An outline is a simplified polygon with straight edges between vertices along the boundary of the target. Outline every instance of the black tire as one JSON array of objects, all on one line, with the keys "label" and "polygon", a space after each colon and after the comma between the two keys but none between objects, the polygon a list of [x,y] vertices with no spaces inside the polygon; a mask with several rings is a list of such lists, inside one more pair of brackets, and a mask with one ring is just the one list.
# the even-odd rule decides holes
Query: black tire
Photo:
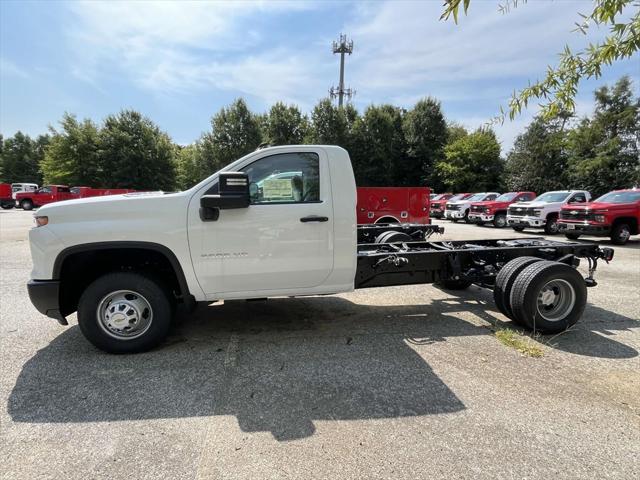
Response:
[{"label": "black tire", "polygon": [[7,210],[14,208],[14,203],[1,203],[0,206],[2,209]]},{"label": "black tire", "polygon": [[502,213],[498,214],[497,213],[494,217],[493,224],[495,228],[503,228],[507,226],[507,219],[506,214]]},{"label": "black tire", "polygon": [[623,245],[627,243],[631,234],[631,230],[629,225],[624,223],[619,223],[613,227],[610,237],[612,243],[616,245]]},{"label": "black tire", "polygon": [[[89,285],[80,297],[77,315],[80,328],[84,336],[96,347],[108,353],[134,353],[146,351],[160,344],[166,336],[170,328],[174,310],[172,306],[170,294],[161,284],[141,274],[125,272],[107,274],[99,278]],[[107,328],[99,318],[99,311],[102,301],[108,296],[122,290],[128,290],[142,297],[150,307],[150,320],[145,330],[133,338],[127,338],[117,333],[108,333]]]},{"label": "black tire", "polygon": [[475,222],[476,224],[476,225],[480,226],[484,226],[485,222],[479,221]]},{"label": "black tire", "polygon": [[572,233],[565,233],[565,237],[568,239],[573,240],[578,240],[580,236],[580,234]]},{"label": "black tire", "polygon": [[407,242],[413,241],[413,238],[409,235],[403,232],[392,231],[388,231],[382,233],[376,237],[375,242],[376,244],[389,243],[396,243]]},{"label": "black tire", "polygon": [[441,280],[435,283],[436,285],[442,288],[449,290],[463,290],[469,287],[473,283],[469,281],[462,279],[449,279],[447,280]]},{"label": "black tire", "polygon": [[29,199],[25,199],[20,202],[20,204],[21,208],[28,211],[33,209],[34,207],[33,202]]},{"label": "black tire", "polygon": [[559,230],[558,217],[558,216],[554,214],[548,216],[544,228],[545,234],[549,235],[553,235],[557,234]]},{"label": "black tire", "polygon": [[525,229],[525,227],[518,226],[514,226],[512,227],[514,231],[519,232],[523,232]]},{"label": "black tire", "polygon": [[[513,318],[522,325],[532,330],[550,334],[562,332],[576,323],[581,317],[586,305],[587,297],[587,290],[585,282],[580,274],[575,268],[558,262],[546,261],[540,261],[532,264],[525,268],[517,277],[511,291],[510,300]],[[549,305],[539,305],[539,295],[546,294],[556,295]]]},{"label": "black tire", "polygon": [[513,317],[510,301],[511,290],[516,279],[520,272],[530,265],[541,260],[541,258],[526,256],[513,259],[505,264],[499,272],[496,278],[493,293],[495,303],[500,312],[508,318],[512,319],[515,323],[519,323]]},{"label": "black tire", "polygon": [[469,210],[466,210],[464,215],[463,219],[465,222],[466,223],[470,223],[470,221],[468,217],[469,215]]}]

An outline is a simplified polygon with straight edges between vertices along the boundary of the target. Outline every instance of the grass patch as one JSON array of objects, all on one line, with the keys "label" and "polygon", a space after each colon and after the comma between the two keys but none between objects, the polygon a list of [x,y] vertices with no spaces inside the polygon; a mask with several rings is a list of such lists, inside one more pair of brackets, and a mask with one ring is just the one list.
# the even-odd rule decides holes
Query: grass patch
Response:
[{"label": "grass patch", "polygon": [[523,355],[536,358],[542,357],[544,355],[544,351],[539,345],[535,344],[531,338],[513,330],[506,328],[495,331],[496,338],[503,344],[515,349]]}]

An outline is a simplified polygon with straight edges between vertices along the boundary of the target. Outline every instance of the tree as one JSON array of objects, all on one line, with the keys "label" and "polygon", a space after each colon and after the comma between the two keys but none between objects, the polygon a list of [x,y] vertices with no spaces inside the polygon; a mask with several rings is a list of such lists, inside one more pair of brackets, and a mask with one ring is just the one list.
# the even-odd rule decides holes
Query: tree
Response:
[{"label": "tree", "polygon": [[446,147],[445,152],[446,160],[437,163],[436,168],[442,181],[449,191],[461,192],[466,191],[495,191],[500,188],[504,165],[500,155],[500,146],[494,133],[491,129],[483,128],[472,133],[461,137]]},{"label": "tree", "polygon": [[178,189],[183,190],[189,189],[214,172],[207,172],[202,167],[202,160],[201,147],[199,143],[195,143],[184,147],[180,146],[176,146],[177,151],[176,160],[176,184]]},{"label": "tree", "polygon": [[248,108],[243,99],[237,99],[229,107],[223,108],[211,118],[212,131],[203,135],[201,139],[203,159],[203,166],[212,173],[256,149],[262,142],[259,120]]},{"label": "tree", "polygon": [[266,142],[272,145],[289,145],[302,144],[307,133],[308,125],[306,117],[302,115],[298,107],[293,105],[288,106],[281,102],[277,102],[264,117],[262,129]]},{"label": "tree", "polygon": [[[525,190],[534,191],[540,193],[547,191],[567,188],[567,157],[564,145],[566,137],[566,118],[546,120],[540,116],[535,118],[525,131],[517,137],[506,161],[506,186],[508,190],[516,191]],[[580,184],[574,187],[579,188]]]},{"label": "tree", "polygon": [[[632,57],[640,48],[640,11],[637,7],[637,0],[594,0],[592,10],[586,14],[579,14],[581,18],[576,30],[587,36],[591,25],[598,27],[608,27],[609,33],[605,39],[595,44],[589,44],[583,51],[573,52],[567,45],[561,54],[558,66],[554,68],[549,67],[544,78],[513,94],[509,104],[508,116],[512,119],[535,98],[543,101],[541,113],[544,118],[548,119],[562,112],[573,112],[575,108],[575,98],[580,80],[600,77],[602,68],[616,61]],[[457,23],[459,10],[462,5],[466,15],[471,0],[445,0],[445,9],[440,19],[452,18]],[[507,0],[499,7],[503,13],[518,5],[519,0]],[[631,15],[625,18],[629,6]],[[506,115],[501,108],[501,120]]]},{"label": "tree", "polygon": [[174,156],[174,147],[168,135],[160,130],[150,119],[133,110],[124,110],[116,115],[109,115],[105,120],[99,136],[101,175],[100,180],[94,183],[121,188],[134,188],[144,190],[172,190],[175,185]]},{"label": "tree", "polygon": [[397,186],[410,184],[410,180],[402,169],[406,148],[404,136],[402,129],[402,111],[398,108],[391,105],[382,105],[380,106],[369,106],[362,117],[356,120],[353,129],[353,145],[352,162],[357,184],[364,186]]},{"label": "tree", "polygon": [[3,180],[8,183],[25,182],[42,184],[42,177],[40,171],[40,163],[42,159],[42,153],[47,140],[47,136],[42,136],[36,141],[32,140],[30,136],[24,134],[18,130],[15,135],[4,140],[0,160]]},{"label": "tree", "polygon": [[73,186],[96,186],[96,182],[102,177],[102,171],[99,161],[99,135],[98,128],[89,118],[79,122],[74,115],[65,113],[60,123],[60,131],[50,127],[51,138],[42,163],[42,172],[44,176],[44,182],[48,184],[55,183]]},{"label": "tree", "polygon": [[640,98],[634,98],[632,84],[629,78],[623,77],[611,88],[604,86],[595,91],[596,108],[592,119],[584,118],[568,135],[567,142],[569,177],[572,183],[588,190],[597,197],[613,189],[626,188],[636,185],[640,182],[640,149],[638,144],[640,137]]},{"label": "tree", "polygon": [[308,143],[321,144],[338,145],[348,150],[350,153],[353,146],[353,132],[354,126],[358,118],[358,114],[356,110],[352,105],[348,104],[342,107],[337,107],[332,104],[331,100],[327,99],[322,99],[314,108],[311,114],[311,123],[307,139]]},{"label": "tree", "polygon": [[437,175],[435,165],[444,159],[444,149],[447,139],[447,125],[441,109],[440,102],[432,98],[428,97],[417,102],[413,109],[406,113],[403,120],[403,129],[407,145],[407,159],[400,168],[406,179],[406,184],[415,186],[426,185],[435,190],[440,190],[442,185]]}]

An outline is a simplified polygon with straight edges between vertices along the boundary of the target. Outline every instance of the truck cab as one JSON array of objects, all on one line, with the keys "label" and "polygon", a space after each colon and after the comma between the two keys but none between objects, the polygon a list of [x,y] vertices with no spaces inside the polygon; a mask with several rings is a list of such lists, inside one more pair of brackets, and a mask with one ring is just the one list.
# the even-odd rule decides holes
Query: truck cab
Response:
[{"label": "truck cab", "polygon": [[507,213],[509,205],[532,200],[537,196],[534,192],[509,192],[501,195],[494,200],[490,201],[474,202],[471,205],[471,209],[468,217],[470,222],[480,225],[491,222],[497,228],[502,228],[507,226]]},{"label": "truck cab", "polygon": [[568,239],[577,240],[581,235],[602,236],[608,236],[614,244],[623,245],[628,242],[631,235],[639,234],[640,216],[640,190],[636,189],[612,191],[591,202],[577,205],[566,205],[562,207],[560,214],[559,229]]},{"label": "truck cab", "polygon": [[468,223],[469,221],[469,216],[471,209],[471,204],[475,202],[493,201],[501,194],[496,192],[484,192],[482,193],[476,193],[465,198],[457,200],[450,199],[446,202],[445,213],[445,218],[456,222],[460,220],[463,220]]},{"label": "truck cab", "polygon": [[510,205],[507,214],[507,224],[516,231],[520,232],[527,228],[543,228],[546,234],[551,235],[558,233],[559,223],[558,224],[560,210],[565,205],[584,204],[592,198],[589,192],[581,190],[564,190],[560,191],[549,191],[535,198],[529,202],[522,202],[515,205]]},{"label": "truck cab", "polygon": [[28,210],[55,202],[72,199],[76,197],[71,193],[69,186],[59,185],[49,185],[30,192],[21,192],[16,194],[15,197],[16,205],[25,210]]}]

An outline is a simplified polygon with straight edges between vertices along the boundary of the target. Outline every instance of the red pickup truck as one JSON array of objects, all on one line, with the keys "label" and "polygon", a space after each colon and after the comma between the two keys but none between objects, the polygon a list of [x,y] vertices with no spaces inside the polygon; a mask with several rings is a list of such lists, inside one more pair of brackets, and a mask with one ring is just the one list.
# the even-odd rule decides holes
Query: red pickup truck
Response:
[{"label": "red pickup truck", "polygon": [[442,194],[442,198],[437,198],[432,200],[430,208],[430,217],[435,218],[443,218],[445,214],[446,205],[447,201],[456,201],[463,200],[470,197],[473,193],[459,193],[454,195],[450,194]]},{"label": "red pickup truck", "polygon": [[589,203],[565,205],[561,208],[559,222],[559,231],[565,234],[568,239],[577,240],[581,235],[602,236],[609,236],[613,244],[622,245],[626,243],[631,235],[639,234],[640,216],[640,189],[628,189],[626,190],[618,190],[610,192]]},{"label": "red pickup truck", "polygon": [[16,205],[26,210],[31,210],[36,207],[59,201],[77,198],[71,193],[69,186],[59,185],[48,185],[31,192],[24,192],[16,193],[15,200]]},{"label": "red pickup truck", "polygon": [[430,208],[430,189],[426,187],[357,187],[357,224],[384,223],[407,223],[430,224],[429,212]]},{"label": "red pickup truck", "polygon": [[12,184],[0,183],[0,207],[3,209],[9,209],[14,208],[15,202],[12,196]]},{"label": "red pickup truck", "polygon": [[507,226],[507,212],[509,205],[520,202],[531,201],[536,197],[536,192],[509,192],[498,196],[495,200],[489,201],[475,202],[471,203],[470,211],[468,216],[469,222],[481,225],[490,222],[497,228],[502,228]]},{"label": "red pickup truck", "polygon": [[100,189],[84,186],[76,186],[69,189],[74,196],[74,198],[85,198],[99,196],[124,194],[134,192],[136,191],[132,189]]}]

